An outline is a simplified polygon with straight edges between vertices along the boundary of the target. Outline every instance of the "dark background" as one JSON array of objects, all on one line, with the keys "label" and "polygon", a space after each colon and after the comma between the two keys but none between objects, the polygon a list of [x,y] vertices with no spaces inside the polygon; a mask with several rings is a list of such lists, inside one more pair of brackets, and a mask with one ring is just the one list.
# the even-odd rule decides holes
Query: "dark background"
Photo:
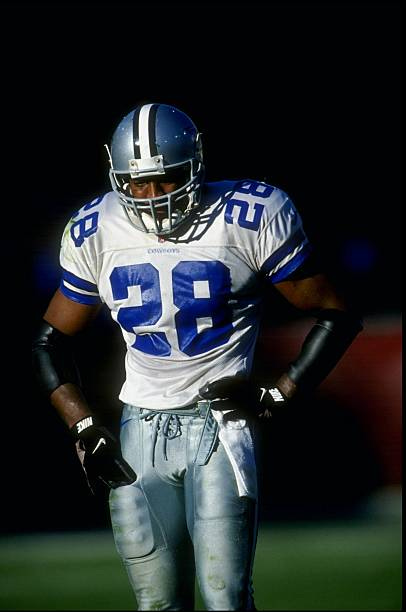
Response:
[{"label": "dark background", "polygon": [[[365,317],[397,317],[401,308],[401,9],[398,3],[269,3],[263,4],[169,4],[145,3],[98,5],[15,5],[3,8],[3,32],[10,28],[19,59],[11,58],[12,87],[7,89],[6,101],[15,94],[17,112],[7,124],[19,154],[12,160],[18,175],[6,194],[12,205],[12,225],[28,232],[31,258],[30,303],[13,300],[23,310],[17,319],[7,310],[8,329],[17,356],[25,352],[26,341],[15,342],[15,334],[29,315],[33,330],[58,283],[58,250],[61,233],[72,211],[109,188],[106,153],[103,147],[121,118],[140,102],[151,101],[174,104],[191,116],[202,133],[208,180],[249,177],[264,180],[287,191],[300,211],[307,232],[337,281],[345,285]],[[301,412],[280,422],[280,430],[270,429],[262,464],[274,466],[266,479],[263,518],[326,518],[353,512],[360,500],[385,482],[379,464],[359,424],[329,395],[329,417],[325,416],[323,396],[315,398],[310,419]],[[33,385],[29,401],[25,391],[26,381],[12,364],[8,375],[17,417],[20,451],[16,455],[15,436],[7,445],[6,471],[10,475],[10,496],[2,526],[5,531],[85,528],[107,525],[106,507],[90,498],[64,426]],[[102,412],[118,408],[117,395],[123,371],[115,362],[122,351],[118,332],[103,314],[98,324],[80,340],[79,358],[89,395]],[[18,257],[14,235],[2,232],[11,258]],[[290,455],[283,464],[277,458],[290,431]],[[26,269],[12,277],[18,296]],[[275,303],[276,321],[284,316],[283,304]],[[343,463],[342,432],[346,433],[347,454]],[[327,428],[330,442],[318,445]],[[258,371],[266,364],[260,355]],[[304,472],[314,474],[303,481]]]},{"label": "dark background", "polygon": [[[400,308],[400,221],[401,23],[399,6],[389,3],[359,3],[203,5],[154,5],[134,3],[131,8],[119,5],[39,7],[23,11],[22,23],[27,65],[24,73],[27,129],[26,136],[31,163],[35,162],[35,184],[29,195],[36,213],[30,220],[35,253],[46,253],[45,265],[54,265],[56,238],[73,210],[94,195],[110,189],[105,148],[119,119],[141,101],[160,101],[178,106],[192,117],[203,135],[208,180],[239,177],[261,178],[288,191],[302,214],[308,234],[353,292],[365,312],[394,311]],[[34,266],[40,285],[48,287],[55,278],[42,278],[42,260]]]}]

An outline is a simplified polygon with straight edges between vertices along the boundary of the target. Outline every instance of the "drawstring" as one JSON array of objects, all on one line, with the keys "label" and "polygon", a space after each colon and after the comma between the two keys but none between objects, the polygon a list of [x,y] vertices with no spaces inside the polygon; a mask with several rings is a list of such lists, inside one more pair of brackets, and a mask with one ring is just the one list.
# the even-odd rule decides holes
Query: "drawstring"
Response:
[{"label": "drawstring", "polygon": [[155,448],[159,430],[161,430],[164,438],[164,446],[163,451],[165,460],[167,460],[167,441],[173,439],[179,435],[181,435],[181,422],[178,414],[167,414],[157,411],[147,411],[139,416],[140,420],[145,418],[145,421],[151,421],[155,418],[153,430],[152,451],[151,461],[153,467],[155,463]]}]

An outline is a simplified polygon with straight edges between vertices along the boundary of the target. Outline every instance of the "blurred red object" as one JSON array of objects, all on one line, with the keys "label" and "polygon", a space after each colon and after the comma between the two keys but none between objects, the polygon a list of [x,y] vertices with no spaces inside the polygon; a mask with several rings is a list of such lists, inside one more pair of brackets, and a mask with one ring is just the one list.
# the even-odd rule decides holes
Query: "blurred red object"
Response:
[{"label": "blurred red object", "polygon": [[[402,480],[402,384],[401,380],[402,334],[401,317],[375,317],[364,319],[364,328],[335,368],[322,383],[317,392],[326,396],[331,396],[346,409],[354,412],[372,446],[381,465],[385,485],[400,485]],[[289,361],[295,357],[309,328],[309,321],[301,321],[282,325],[276,328],[263,329],[258,345],[260,359],[272,360],[272,369],[283,369]],[[269,349],[272,345],[271,356]]]}]

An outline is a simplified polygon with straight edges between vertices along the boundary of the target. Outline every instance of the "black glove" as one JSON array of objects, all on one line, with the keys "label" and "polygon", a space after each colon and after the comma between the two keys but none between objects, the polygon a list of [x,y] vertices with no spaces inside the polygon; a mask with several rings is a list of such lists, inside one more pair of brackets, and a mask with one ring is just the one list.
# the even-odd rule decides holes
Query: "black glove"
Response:
[{"label": "black glove", "polygon": [[119,442],[107,428],[99,424],[94,416],[87,416],[80,420],[71,428],[71,432],[76,440],[76,448],[91,491],[96,494],[100,481],[110,488],[116,488],[120,486],[132,484],[138,477],[128,463],[123,459]]},{"label": "black glove", "polygon": [[224,421],[235,420],[241,418],[247,419],[255,417],[262,418],[269,418],[275,413],[277,408],[286,405],[287,400],[277,387],[260,387],[245,378],[234,376],[228,376],[208,384],[199,390],[200,395],[203,399],[220,400],[217,402],[213,402],[211,408],[215,410],[233,410],[224,415]]}]

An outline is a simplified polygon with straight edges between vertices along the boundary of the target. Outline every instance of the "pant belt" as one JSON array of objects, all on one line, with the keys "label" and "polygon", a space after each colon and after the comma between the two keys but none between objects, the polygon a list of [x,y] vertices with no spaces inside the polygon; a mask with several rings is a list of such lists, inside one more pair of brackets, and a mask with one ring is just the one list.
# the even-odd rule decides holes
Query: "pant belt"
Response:
[{"label": "pant belt", "polygon": [[210,408],[211,400],[200,400],[192,404],[188,405],[184,407],[164,410],[154,410],[139,408],[139,420],[154,420],[152,447],[152,465],[155,465],[155,449],[159,430],[164,438],[164,443],[163,450],[165,459],[167,460],[167,441],[181,435],[181,425],[179,419],[180,416],[199,416],[205,418],[194,461],[198,465],[203,465],[207,463],[213,451],[218,435],[218,425],[211,412]]}]

